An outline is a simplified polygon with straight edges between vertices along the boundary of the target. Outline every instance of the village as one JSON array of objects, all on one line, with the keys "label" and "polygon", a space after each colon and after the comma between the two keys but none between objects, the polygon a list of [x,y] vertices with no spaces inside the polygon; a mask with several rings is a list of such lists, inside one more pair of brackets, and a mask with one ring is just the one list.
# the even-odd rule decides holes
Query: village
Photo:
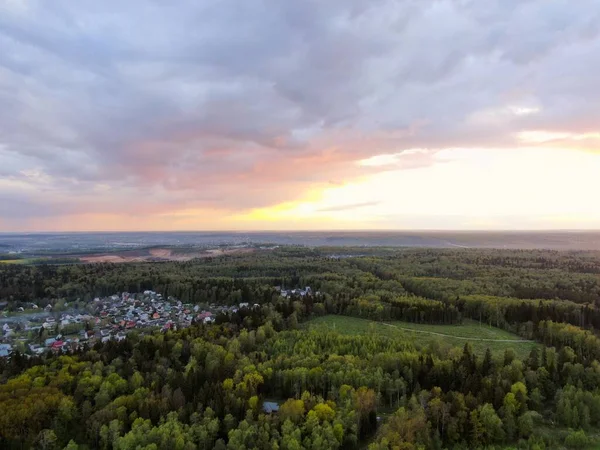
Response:
[{"label": "village", "polygon": [[[147,289],[142,293],[133,294],[126,292],[102,298],[94,298],[84,309],[56,311],[49,305],[42,309],[32,304],[32,312],[8,316],[0,317],[1,332],[0,337],[0,357],[7,357],[16,350],[25,355],[39,355],[49,351],[61,352],[79,349],[85,345],[92,346],[98,342],[121,341],[131,332],[144,333],[173,330],[189,327],[193,324],[211,324],[219,314],[234,313],[243,308],[257,308],[258,304],[241,303],[233,306],[211,304],[203,305],[184,303],[173,297],[164,298],[162,294]],[[286,290],[276,287],[281,296],[286,298],[301,297],[312,293],[311,288]]]},{"label": "village", "polygon": [[219,313],[235,312],[240,308],[250,307],[246,302],[236,306],[208,305],[203,309],[199,305],[185,304],[172,297],[164,298],[161,294],[148,290],[140,294],[122,293],[103,298],[95,298],[85,311],[75,311],[53,312],[49,305],[38,313],[19,315],[2,319],[2,343],[0,343],[0,357],[9,355],[14,349],[26,354],[41,354],[47,351],[59,352],[77,349],[85,344],[92,346],[97,342],[118,341],[125,339],[126,335],[133,330],[144,333],[160,330],[164,331],[188,327],[194,323],[212,323]]}]

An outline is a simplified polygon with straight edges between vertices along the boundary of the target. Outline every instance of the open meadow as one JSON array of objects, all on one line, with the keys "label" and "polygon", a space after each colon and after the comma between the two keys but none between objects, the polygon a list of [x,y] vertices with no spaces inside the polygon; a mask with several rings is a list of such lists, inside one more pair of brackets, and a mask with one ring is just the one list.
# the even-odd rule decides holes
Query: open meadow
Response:
[{"label": "open meadow", "polygon": [[462,349],[466,342],[470,343],[475,353],[483,355],[488,347],[494,356],[501,356],[507,348],[513,349],[519,359],[527,358],[532,348],[540,345],[532,341],[524,340],[512,333],[471,320],[465,319],[461,325],[435,325],[412,323],[400,321],[379,322],[366,319],[345,316],[329,315],[309,320],[302,326],[308,328],[324,328],[336,331],[342,334],[353,335],[375,333],[395,339],[400,339],[410,341],[418,348],[436,348],[440,349],[456,347]]}]

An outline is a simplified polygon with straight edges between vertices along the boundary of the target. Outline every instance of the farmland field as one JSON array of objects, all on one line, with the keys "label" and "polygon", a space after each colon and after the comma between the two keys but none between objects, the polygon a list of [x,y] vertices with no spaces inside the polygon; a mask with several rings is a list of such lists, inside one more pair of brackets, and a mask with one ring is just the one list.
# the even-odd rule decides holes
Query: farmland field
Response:
[{"label": "farmland field", "polygon": [[358,318],[334,315],[328,315],[312,319],[302,325],[307,328],[327,328],[343,334],[353,335],[375,333],[396,339],[410,340],[417,348],[429,347],[433,346],[438,348],[453,347],[463,347],[466,342],[470,343],[474,351],[482,356],[488,347],[495,356],[500,356],[507,348],[512,348],[520,359],[526,358],[532,348],[538,344],[522,339],[518,336],[506,331],[470,320],[466,320],[460,325],[437,325],[421,324],[397,321],[379,322]]},{"label": "farmland field", "polygon": [[22,258],[24,259],[12,259],[0,260],[0,264],[26,264],[31,262],[32,260],[33,259],[28,259]]}]

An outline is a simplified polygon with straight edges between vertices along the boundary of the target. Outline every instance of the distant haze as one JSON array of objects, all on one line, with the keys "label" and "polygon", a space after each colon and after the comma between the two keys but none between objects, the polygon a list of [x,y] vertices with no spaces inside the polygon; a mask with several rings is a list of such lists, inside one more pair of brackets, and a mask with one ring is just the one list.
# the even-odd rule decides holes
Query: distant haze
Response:
[{"label": "distant haze", "polygon": [[421,232],[417,231],[403,232],[352,231],[340,232],[308,231],[303,232],[159,232],[105,233],[68,233],[0,234],[0,253],[17,252],[78,252],[92,250],[125,250],[153,246],[169,246],[186,247],[195,246],[208,247],[222,245],[266,244],[316,246],[367,246],[457,248],[554,249],[559,250],[600,250],[600,232]]}]

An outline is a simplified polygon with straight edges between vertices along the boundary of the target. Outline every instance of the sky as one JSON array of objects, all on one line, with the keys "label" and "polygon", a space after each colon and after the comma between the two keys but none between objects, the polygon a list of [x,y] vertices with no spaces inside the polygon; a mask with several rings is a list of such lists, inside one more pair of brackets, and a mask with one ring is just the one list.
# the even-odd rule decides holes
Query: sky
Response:
[{"label": "sky", "polygon": [[600,0],[246,0],[142,1],[0,0],[0,231],[412,229],[600,229]]}]

